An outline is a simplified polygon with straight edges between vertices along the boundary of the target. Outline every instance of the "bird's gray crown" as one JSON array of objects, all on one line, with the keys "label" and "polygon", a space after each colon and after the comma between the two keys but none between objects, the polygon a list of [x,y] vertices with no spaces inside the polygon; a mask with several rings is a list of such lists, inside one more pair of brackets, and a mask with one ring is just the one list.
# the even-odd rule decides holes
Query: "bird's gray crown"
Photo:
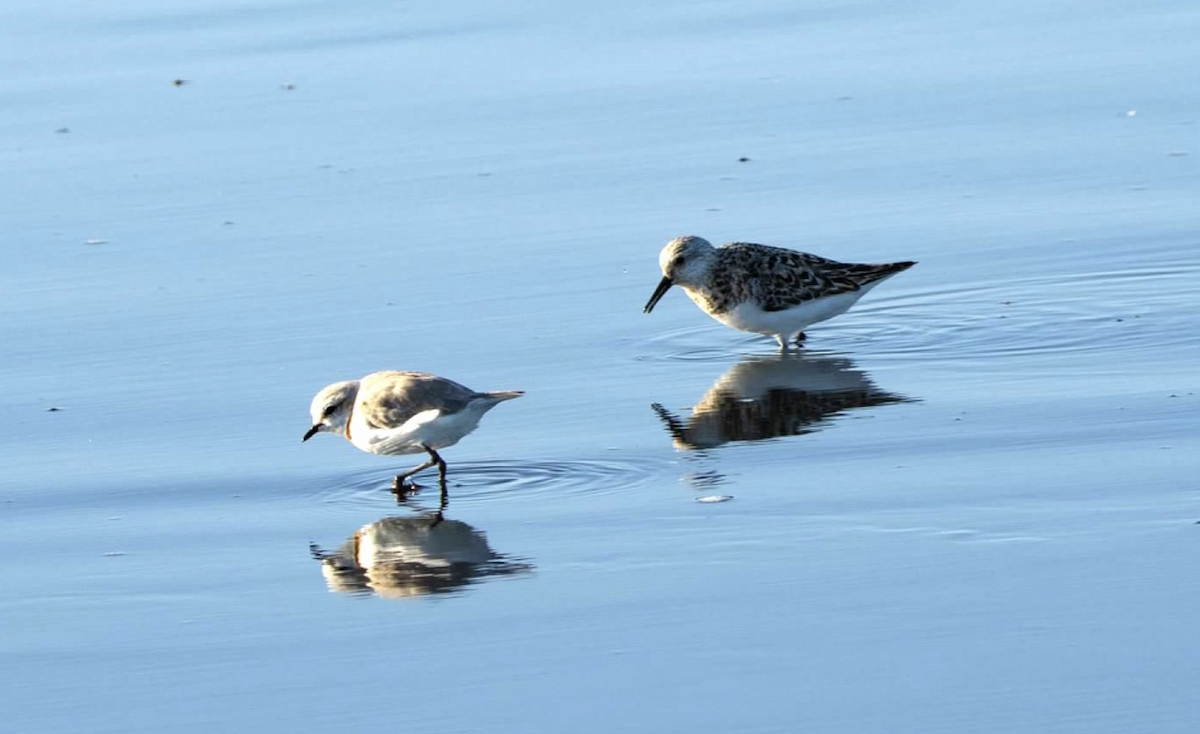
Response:
[{"label": "bird's gray crown", "polygon": [[310,406],[310,413],[314,426],[321,425],[327,430],[340,433],[344,431],[345,425],[349,418],[359,386],[359,381],[344,381],[329,385],[317,393]]},{"label": "bird's gray crown", "polygon": [[697,283],[708,269],[710,258],[714,256],[716,251],[710,242],[700,236],[686,235],[670,240],[660,253],[660,267],[664,276],[679,284]]}]

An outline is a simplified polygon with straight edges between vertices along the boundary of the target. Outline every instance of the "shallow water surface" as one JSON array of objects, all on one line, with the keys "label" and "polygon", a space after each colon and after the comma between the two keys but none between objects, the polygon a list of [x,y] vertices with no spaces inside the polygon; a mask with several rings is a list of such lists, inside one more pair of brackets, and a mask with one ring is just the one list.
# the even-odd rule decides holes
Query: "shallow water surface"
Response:
[{"label": "shallow water surface", "polygon": [[[4,235],[0,332],[7,358],[0,544],[9,562],[0,600],[0,700],[12,731],[338,730],[383,725],[414,731],[1191,732],[1200,688],[1193,625],[1200,587],[1192,568],[1199,530],[1200,197],[1195,97],[1182,92],[1200,62],[1200,10],[1182,1],[1130,6],[1019,2],[1001,13],[952,3],[681,2],[558,6],[295,1],[54,4],[17,0],[0,12]],[[919,260],[785,356],[767,340],[721,328],[675,291],[644,316],[661,244],[681,233],[794,247],[849,261]],[[372,457],[327,434],[301,445],[310,397],[324,384],[381,369],[428,369],[480,390],[527,390],[485,416],[478,432],[443,453],[451,467],[446,508],[432,485],[399,503],[390,478],[421,457]]]}]

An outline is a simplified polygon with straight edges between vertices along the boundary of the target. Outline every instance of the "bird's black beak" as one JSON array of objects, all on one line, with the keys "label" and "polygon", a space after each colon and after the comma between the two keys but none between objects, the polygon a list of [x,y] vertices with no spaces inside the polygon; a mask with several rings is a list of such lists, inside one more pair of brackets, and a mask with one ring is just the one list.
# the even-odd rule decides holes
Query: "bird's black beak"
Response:
[{"label": "bird's black beak", "polygon": [[670,277],[664,276],[658,285],[653,294],[647,303],[644,308],[644,313],[650,313],[657,303],[672,286],[673,282]]},{"label": "bird's black beak", "polygon": [[301,442],[305,442],[318,433],[321,429],[321,424],[315,424],[304,435]]}]

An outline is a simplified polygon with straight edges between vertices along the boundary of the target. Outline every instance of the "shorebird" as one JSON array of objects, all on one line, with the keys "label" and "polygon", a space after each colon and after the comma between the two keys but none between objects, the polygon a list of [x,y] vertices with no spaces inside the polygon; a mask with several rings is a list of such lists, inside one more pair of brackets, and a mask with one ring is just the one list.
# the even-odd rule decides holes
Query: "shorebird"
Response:
[{"label": "shorebird", "polygon": [[523,396],[523,391],[476,392],[451,380],[422,372],[380,371],[357,380],[334,383],[319,391],[310,405],[312,424],[301,440],[306,441],[319,432],[330,432],[343,436],[360,450],[383,455],[428,454],[428,461],[395,477],[395,490],[403,490],[409,477],[436,464],[444,492],[447,465],[436,450],[452,446],[475,429],[484,414],[501,402]]},{"label": "shorebird", "polygon": [[799,344],[805,337],[804,330],[811,325],[842,314],[871,289],[891,276],[917,264],[911,261],[876,264],[844,263],[802,252],[756,244],[736,242],[714,247],[705,239],[695,236],[683,236],[670,241],[660,253],[659,262],[663,277],[644,309],[648,314],[673,284],[682,287],[692,301],[713,318],[733,328],[774,337],[785,352],[792,340]]}]

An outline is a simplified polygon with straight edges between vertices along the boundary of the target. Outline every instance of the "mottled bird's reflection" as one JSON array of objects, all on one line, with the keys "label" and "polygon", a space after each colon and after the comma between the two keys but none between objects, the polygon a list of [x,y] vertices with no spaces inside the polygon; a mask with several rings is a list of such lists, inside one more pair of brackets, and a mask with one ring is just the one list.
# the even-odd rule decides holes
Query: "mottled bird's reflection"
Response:
[{"label": "mottled bird's reflection", "polygon": [[748,357],[721,376],[692,410],[691,416],[684,420],[657,403],[652,405],[678,448],[687,450],[710,449],[730,442],[751,441],[805,434],[819,429],[824,422],[849,410],[911,401],[905,397],[881,390],[849,358],[796,353]]},{"label": "mottled bird's reflection", "polygon": [[465,522],[443,518],[441,511],[413,516],[385,518],[361,527],[337,551],[323,551],[313,544],[310,549],[314,558],[321,562],[323,575],[331,591],[349,594],[373,594],[391,598],[458,592],[484,578],[517,575],[533,571],[531,564],[499,554],[492,550],[484,534]]}]

